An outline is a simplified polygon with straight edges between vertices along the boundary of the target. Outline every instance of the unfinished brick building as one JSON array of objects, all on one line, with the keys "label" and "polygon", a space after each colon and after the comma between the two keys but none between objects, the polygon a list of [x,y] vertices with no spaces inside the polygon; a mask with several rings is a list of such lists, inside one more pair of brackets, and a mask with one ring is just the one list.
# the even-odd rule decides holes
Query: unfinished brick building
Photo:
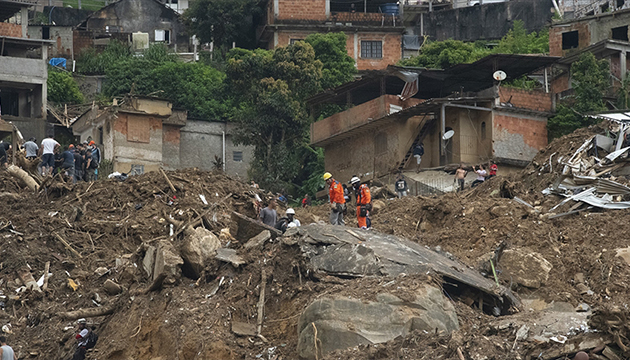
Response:
[{"label": "unfinished brick building", "polygon": [[303,40],[311,33],[344,32],[348,37],[346,46],[348,53],[355,61],[359,70],[382,69],[397,62],[401,58],[402,52],[401,42],[404,30],[402,22],[398,14],[398,8],[392,6],[392,0],[368,0],[354,3],[338,0],[268,0],[266,7],[266,15],[259,33],[259,41],[262,46],[271,49],[291,44],[296,41]]}]

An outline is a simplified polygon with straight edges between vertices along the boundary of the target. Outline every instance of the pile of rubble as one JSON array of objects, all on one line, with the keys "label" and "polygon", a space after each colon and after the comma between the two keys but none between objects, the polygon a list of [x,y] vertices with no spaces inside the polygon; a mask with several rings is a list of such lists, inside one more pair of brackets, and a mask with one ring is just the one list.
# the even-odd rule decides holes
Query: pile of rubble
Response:
[{"label": "pile of rubble", "polygon": [[21,358],[45,359],[70,357],[74,349],[73,320],[86,316],[99,335],[99,342],[87,359],[420,359],[561,359],[585,350],[594,359],[615,360],[629,357],[630,337],[627,304],[630,280],[630,239],[618,235],[630,219],[627,210],[611,210],[593,205],[590,197],[577,198],[581,207],[559,201],[586,192],[605,202],[625,203],[624,154],[614,155],[617,143],[602,148],[604,128],[584,129],[552,143],[519,176],[499,176],[464,194],[449,193],[436,198],[412,197],[377,202],[372,231],[325,225],[327,206],[296,210],[303,225],[283,234],[254,220],[265,193],[221,174],[191,170],[150,174],[74,185],[55,180],[39,183],[36,192],[10,173],[0,173],[0,198],[4,203],[0,221],[0,251],[0,327]]}]

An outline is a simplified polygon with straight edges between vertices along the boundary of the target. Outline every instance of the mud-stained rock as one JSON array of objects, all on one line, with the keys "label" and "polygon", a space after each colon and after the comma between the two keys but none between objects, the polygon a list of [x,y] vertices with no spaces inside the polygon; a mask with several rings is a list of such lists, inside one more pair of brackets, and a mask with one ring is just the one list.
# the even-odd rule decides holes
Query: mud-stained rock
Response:
[{"label": "mud-stained rock", "polygon": [[505,250],[499,263],[503,278],[511,278],[520,285],[531,288],[538,288],[546,283],[550,272],[553,266],[540,254],[524,248],[510,249]]},{"label": "mud-stained rock", "polygon": [[[300,317],[298,325],[298,352],[300,357],[304,359],[313,359],[320,358],[331,351],[353,347],[363,344],[374,344],[383,343],[394,339],[399,336],[404,336],[415,330],[423,330],[429,332],[450,332],[459,329],[458,319],[453,306],[443,295],[442,290],[426,285],[416,293],[416,299],[412,302],[404,301],[390,293],[382,293],[377,295],[377,301],[367,302],[359,299],[343,298],[323,298],[317,300],[307,307]],[[315,338],[317,342],[317,355],[315,351]]]},{"label": "mud-stained rock", "polygon": [[218,237],[208,230],[202,227],[200,227],[193,230],[186,230],[184,242],[181,249],[181,255],[183,259],[186,270],[192,272],[193,277],[199,277],[202,271],[209,260],[213,259],[216,254],[217,249],[221,248],[221,243]]},{"label": "mud-stained rock", "polygon": [[184,262],[182,258],[177,253],[172,244],[167,240],[161,240],[157,246],[155,262],[153,274],[153,279],[154,279],[164,272],[167,276],[165,283],[173,284],[181,277],[181,266]]}]

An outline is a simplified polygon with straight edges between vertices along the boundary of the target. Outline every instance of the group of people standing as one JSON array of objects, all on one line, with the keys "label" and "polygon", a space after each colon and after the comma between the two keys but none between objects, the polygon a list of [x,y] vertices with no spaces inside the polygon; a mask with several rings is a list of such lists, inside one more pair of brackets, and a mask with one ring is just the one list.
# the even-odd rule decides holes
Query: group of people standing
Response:
[{"label": "group of people standing", "polygon": [[[487,180],[497,175],[498,167],[495,163],[490,163],[489,167],[489,173],[481,163],[478,167],[473,165],[472,170],[477,174],[477,178],[471,183],[471,188],[475,187]],[[459,192],[464,190],[465,182],[465,178],[468,172],[468,171],[464,169],[464,165],[461,163],[455,173],[455,179],[454,179],[457,183],[457,191]]]},{"label": "group of people standing", "polygon": [[76,145],[70,144],[61,151],[62,148],[52,135],[41,141],[41,146],[37,146],[35,138],[31,138],[22,145],[26,153],[26,158],[31,160],[41,156],[41,161],[40,165],[42,175],[50,175],[56,172],[58,169],[68,176],[75,183],[78,181],[93,181],[97,179],[98,169],[101,159],[101,153],[94,141],[85,141]]},{"label": "group of people standing", "polygon": [[[343,218],[347,211],[347,202],[349,202],[350,196],[344,193],[344,186],[338,181],[333,178],[331,173],[327,172],[322,176],[329,188],[329,198],[331,209],[329,221],[333,225],[345,225]],[[357,176],[353,176],[350,181],[351,186],[354,191],[356,202],[356,211],[358,227],[363,229],[367,229],[371,228],[370,212],[372,209],[371,192],[367,184],[361,184],[360,180]]]}]

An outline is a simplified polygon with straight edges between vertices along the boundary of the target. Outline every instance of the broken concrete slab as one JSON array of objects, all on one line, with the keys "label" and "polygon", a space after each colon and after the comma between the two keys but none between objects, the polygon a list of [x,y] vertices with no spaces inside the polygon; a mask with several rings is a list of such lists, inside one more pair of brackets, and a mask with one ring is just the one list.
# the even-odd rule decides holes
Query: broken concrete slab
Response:
[{"label": "broken concrete slab", "polygon": [[484,277],[478,272],[462,264],[419,244],[391,235],[357,229],[352,230],[364,240],[360,240],[344,227],[315,224],[311,224],[297,228],[296,233],[291,238],[283,237],[283,243],[288,245],[297,244],[309,260],[313,270],[348,276],[382,275],[395,276],[402,274],[417,274],[432,271],[440,275],[448,282],[458,283],[463,287],[468,286],[479,290],[493,299],[502,314],[506,314],[521,307],[521,302],[505,287],[498,285],[493,281]]},{"label": "broken concrete slab", "polygon": [[236,250],[232,249],[224,248],[219,248],[216,253],[215,258],[222,261],[230,263],[236,267],[237,267],[246,263],[244,259],[241,256],[237,255]]},{"label": "broken concrete slab", "polygon": [[271,239],[271,232],[268,230],[264,230],[249,240],[244,246],[245,249],[248,249],[262,246],[267,240]]},{"label": "broken concrete slab", "polygon": [[144,256],[142,264],[145,271],[146,272],[149,279],[153,279],[153,273],[155,261],[156,253],[156,247],[152,245],[148,246]]},{"label": "broken concrete slab", "polygon": [[104,285],[103,285],[106,292],[110,295],[116,295],[122,292],[123,291],[122,287],[110,279],[109,279],[105,281]]},{"label": "broken concrete slab", "polygon": [[621,257],[629,266],[630,264],[630,247],[626,248],[622,248],[616,249],[616,257]]},{"label": "broken concrete slab", "polygon": [[221,243],[217,236],[210,231],[202,227],[199,227],[193,230],[188,228],[184,233],[185,237],[181,250],[181,256],[187,269],[193,272],[194,276],[199,277],[207,262],[216,255],[216,250],[221,247]]},{"label": "broken concrete slab", "polygon": [[241,336],[256,336],[256,324],[252,324],[241,322],[236,321],[232,321],[232,325],[231,329],[234,334]]},{"label": "broken concrete slab", "polygon": [[161,240],[158,244],[156,251],[155,264],[153,272],[153,281],[163,273],[167,276],[164,282],[171,284],[175,283],[181,276],[181,267],[184,263],[183,259],[179,255],[169,240]]},{"label": "broken concrete slab", "polygon": [[271,238],[274,239],[283,234],[280,231],[248,217],[237,212],[233,211],[232,214],[232,227],[230,231],[238,241],[244,242],[256,236],[265,230],[270,230]]},{"label": "broken concrete slab", "polygon": [[508,249],[503,252],[501,260],[498,265],[502,272],[502,277],[510,278],[514,281],[523,286],[531,288],[538,288],[547,282],[550,272],[553,266],[539,253],[523,248]]},{"label": "broken concrete slab", "polygon": [[[457,317],[454,307],[447,298],[443,295],[441,290],[432,286],[426,285],[416,294],[416,298],[413,302],[404,301],[389,293],[382,293],[377,295],[377,301],[363,301],[359,299],[345,298],[323,298],[317,300],[307,307],[300,317],[298,324],[298,353],[302,359],[315,359],[335,350],[348,348],[364,344],[376,344],[389,341],[399,336],[404,336],[415,330],[423,330],[429,332],[442,332],[449,333],[459,328]],[[316,355],[314,343],[315,338],[318,345]]]}]

